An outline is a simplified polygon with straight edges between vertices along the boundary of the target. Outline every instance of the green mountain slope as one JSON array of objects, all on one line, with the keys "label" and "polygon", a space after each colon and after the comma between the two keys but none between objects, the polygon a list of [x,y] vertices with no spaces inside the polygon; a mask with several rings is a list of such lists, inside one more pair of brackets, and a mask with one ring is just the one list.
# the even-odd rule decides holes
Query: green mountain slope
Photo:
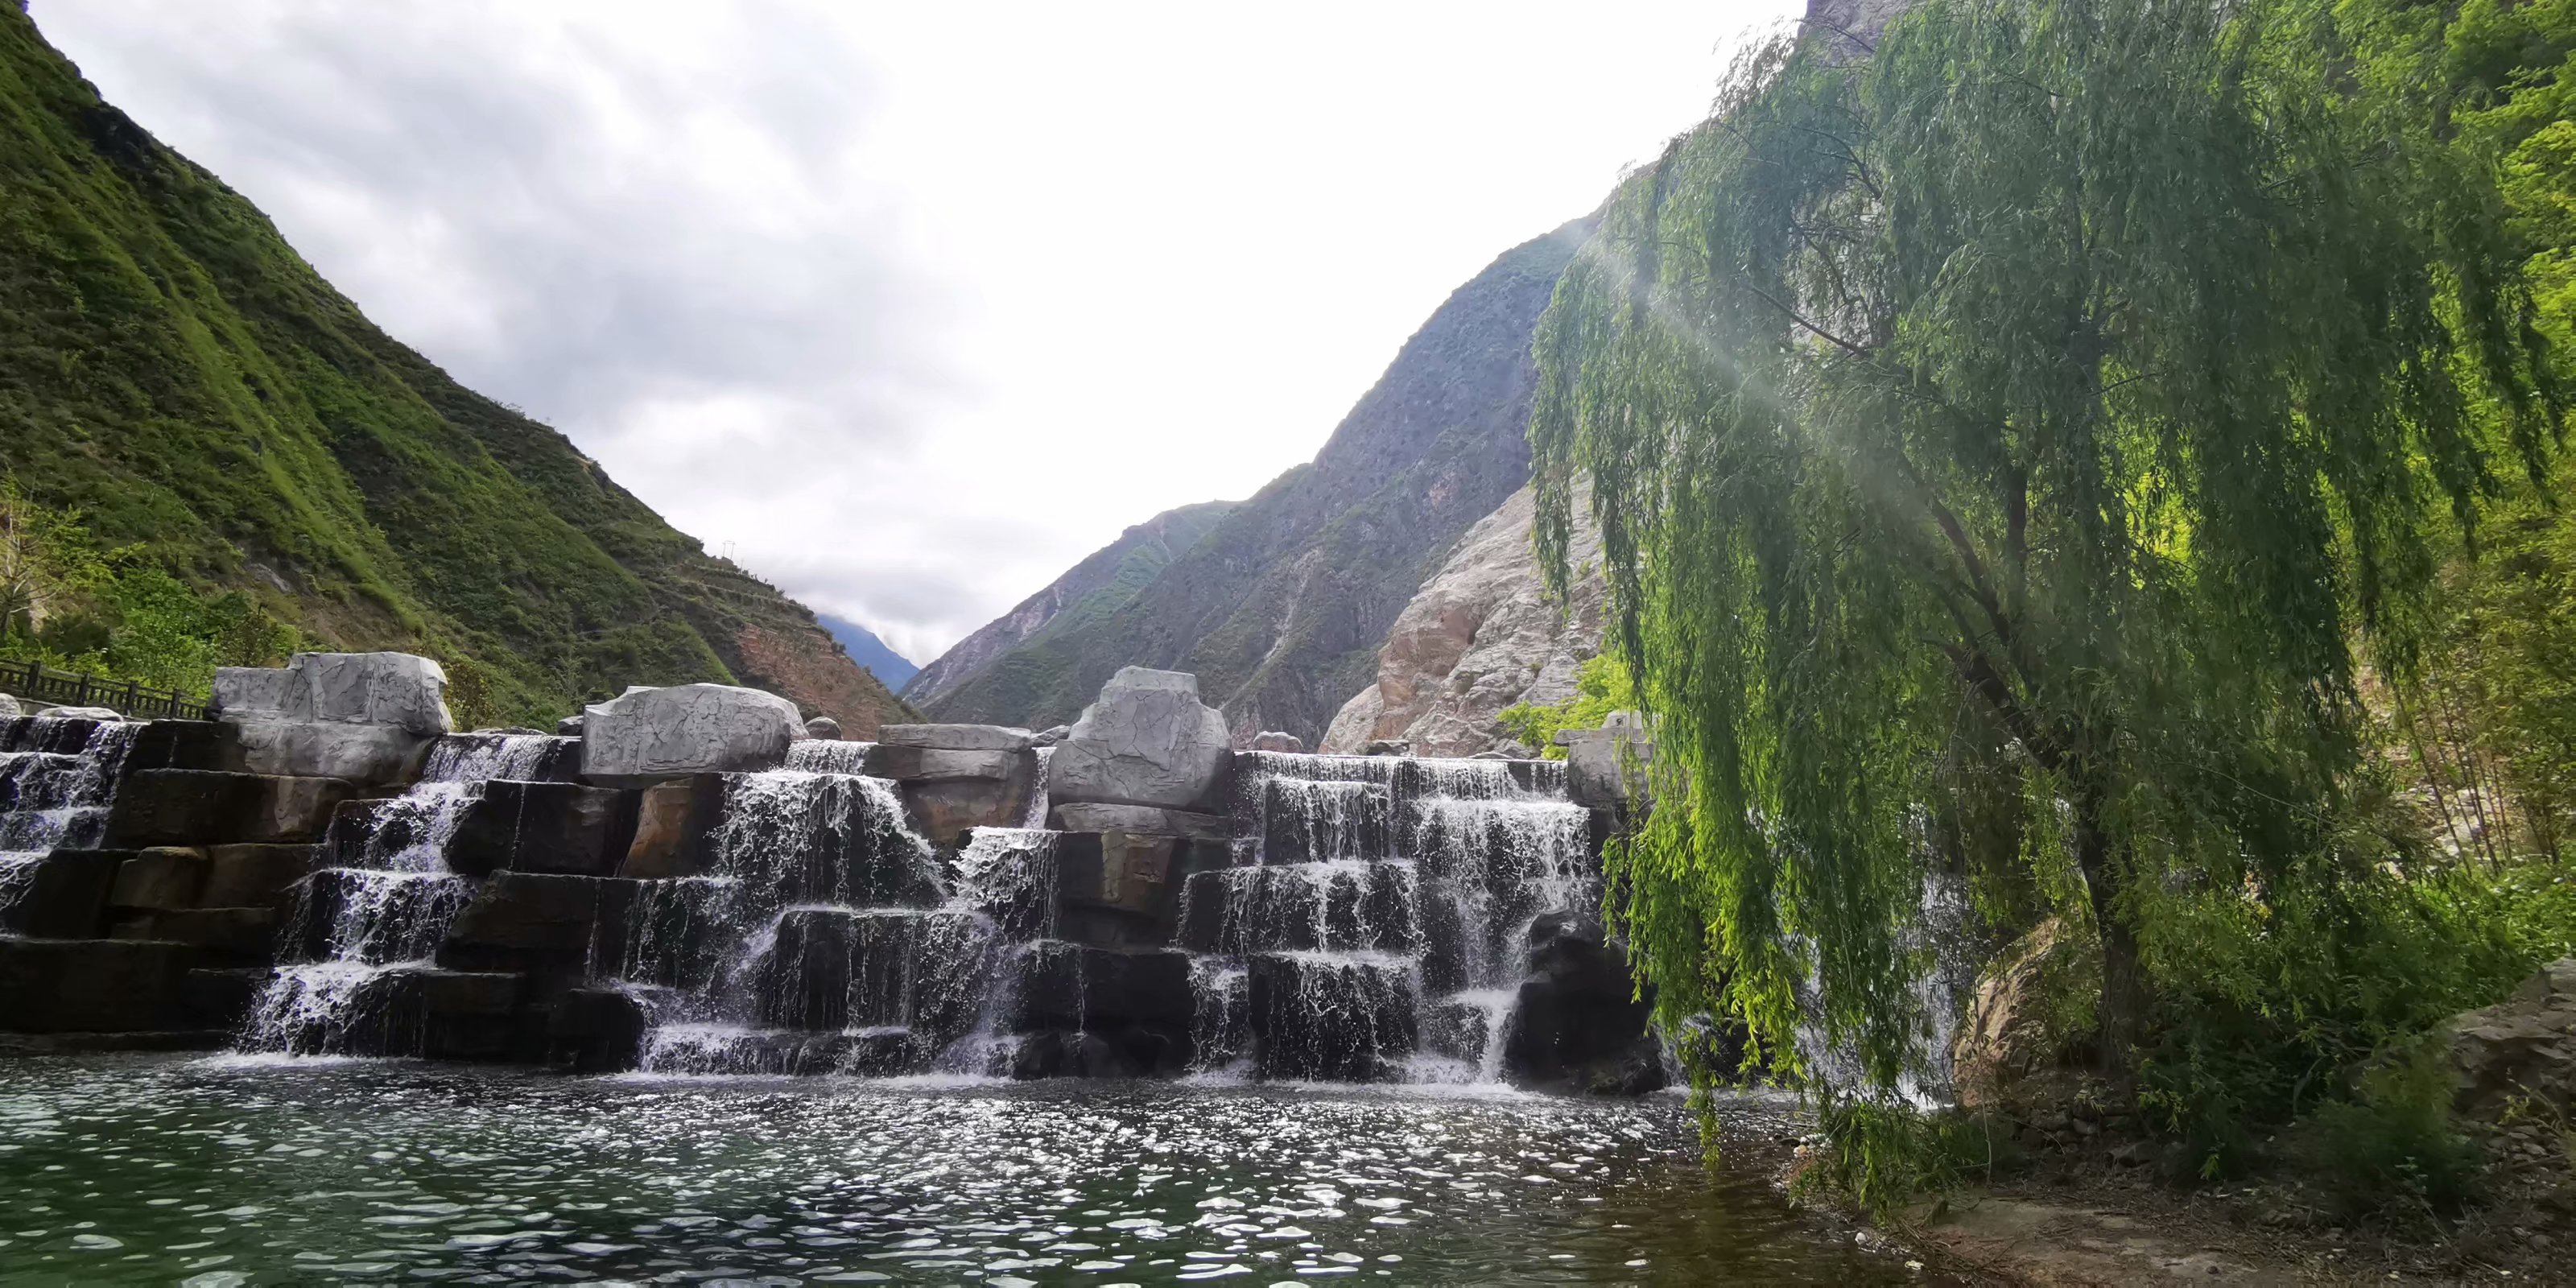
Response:
[{"label": "green mountain slope", "polygon": [[556,432],[467,389],[379,330],[300,258],[253,205],[104,103],[16,6],[0,6],[0,466],[38,503],[78,506],[103,545],[137,544],[194,589],[248,591],[315,645],[422,650],[449,667],[461,719],[544,721],[627,685],[711,679],[761,684],[864,733],[904,708],[820,629],[811,613],[669,526]]},{"label": "green mountain slope", "polygon": [[[1235,502],[1204,502],[1175,508],[1125,530],[1117,540],[1090,555],[1049,585],[946,651],[902,688],[903,697],[914,704],[928,704],[968,680],[981,677],[993,710],[1036,709],[1048,668],[1032,665],[1026,649],[1099,620],[1131,601],[1235,508]],[[999,660],[1004,670],[983,678],[983,671]]]},{"label": "green mountain slope", "polygon": [[1139,591],[1107,612],[1033,633],[932,693],[918,677],[909,692],[931,714],[943,720],[995,720],[1041,726],[1070,720],[1120,665],[1149,665],[1195,671],[1205,700],[1221,705],[1237,734],[1278,728],[1315,743],[1342,702],[1374,679],[1375,655],[1395,617],[1464,532],[1528,480],[1527,424],[1533,372],[1529,349],[1535,322],[1589,224],[1581,221],[1508,251],[1444,302],[1352,409],[1314,461],[1291,470],[1230,511]]}]

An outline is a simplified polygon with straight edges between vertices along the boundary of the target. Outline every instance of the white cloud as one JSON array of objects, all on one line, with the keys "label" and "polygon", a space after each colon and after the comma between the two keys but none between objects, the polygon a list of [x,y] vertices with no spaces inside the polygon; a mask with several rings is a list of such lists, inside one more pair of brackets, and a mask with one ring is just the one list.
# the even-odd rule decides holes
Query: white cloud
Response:
[{"label": "white cloud", "polygon": [[559,426],[665,517],[820,609],[870,625],[905,655],[924,661],[1132,523],[1173,504],[1248,493],[1313,451],[1439,299],[1504,249],[1593,207],[1619,175],[1703,113],[1733,37],[1795,12],[1789,0],[1708,3],[1001,6],[573,0],[385,4],[367,0],[37,0],[38,24],[119,107],[261,205],[311,261],[381,324],[470,384]]}]

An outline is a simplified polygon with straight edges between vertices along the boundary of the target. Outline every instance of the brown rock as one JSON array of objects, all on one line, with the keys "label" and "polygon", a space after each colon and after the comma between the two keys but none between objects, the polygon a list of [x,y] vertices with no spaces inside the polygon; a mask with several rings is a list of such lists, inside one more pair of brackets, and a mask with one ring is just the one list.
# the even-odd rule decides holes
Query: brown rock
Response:
[{"label": "brown rock", "polygon": [[117,792],[108,823],[108,843],[119,848],[172,845],[319,841],[338,806],[355,794],[351,784],[341,779],[292,777],[211,771],[169,769],[141,771],[128,776]]},{"label": "brown rock", "polygon": [[[1408,741],[1416,755],[1458,757],[1503,747],[1512,740],[1496,716],[1517,703],[1554,703],[1574,694],[1575,668],[1599,649],[1604,585],[1597,573],[1579,578],[1566,611],[1549,601],[1532,538],[1535,496],[1526,486],[1468,530],[1446,563],[1422,587],[1399,615],[1379,656],[1377,682],[1345,704],[1317,748],[1326,754],[1355,754],[1377,741]],[[1578,525],[1570,558],[1578,571],[1599,562],[1599,537],[1589,522]],[[1588,511],[1588,488],[1576,497],[1577,507]]]},{"label": "brown rock", "polygon": [[119,866],[107,901],[115,908],[150,910],[196,908],[208,875],[209,859],[205,850],[182,847],[153,847],[139,851]]},{"label": "brown rock", "polygon": [[315,869],[319,847],[311,844],[239,844],[210,847],[206,877],[200,900],[204,906],[236,906],[279,905],[291,898],[296,884]]},{"label": "brown rock", "polygon": [[705,839],[720,819],[724,783],[718,775],[701,775],[655,785],[640,792],[635,831],[618,875],[646,879],[691,876],[703,871],[706,862]]}]

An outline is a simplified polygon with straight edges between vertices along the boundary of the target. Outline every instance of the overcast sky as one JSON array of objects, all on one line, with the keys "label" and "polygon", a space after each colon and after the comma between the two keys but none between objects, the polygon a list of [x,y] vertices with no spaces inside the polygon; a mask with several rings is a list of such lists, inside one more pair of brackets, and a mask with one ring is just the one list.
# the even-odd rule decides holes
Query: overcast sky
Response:
[{"label": "overcast sky", "polygon": [[816,608],[867,625],[923,662],[1139,520],[1184,502],[1245,495],[1313,452],[1431,309],[1499,252],[1593,208],[1621,173],[1703,115],[1733,42],[1796,11],[1790,0],[1671,3],[948,4],[535,0],[35,0],[40,27],[115,104],[259,204],[309,260],[383,326],[475,388],[555,425],[670,521]]}]

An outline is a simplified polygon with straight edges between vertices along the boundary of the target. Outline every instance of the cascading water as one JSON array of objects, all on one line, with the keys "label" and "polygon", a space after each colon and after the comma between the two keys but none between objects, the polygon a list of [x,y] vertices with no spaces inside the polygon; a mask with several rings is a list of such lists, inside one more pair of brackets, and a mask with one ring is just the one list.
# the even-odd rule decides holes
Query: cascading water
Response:
[{"label": "cascading water", "polygon": [[[630,917],[621,978],[644,1003],[651,1021],[639,1067],[651,1073],[891,1072],[913,1067],[974,1026],[982,999],[963,996],[965,983],[989,979],[998,923],[990,914],[946,896],[932,847],[909,827],[892,782],[846,773],[792,769],[727,776],[723,818],[712,838],[713,858],[706,875],[644,882]],[[865,744],[806,742],[791,747],[791,763],[862,764]]]},{"label": "cascading water", "polygon": [[125,722],[35,716],[0,721],[0,928],[6,928],[11,909],[21,900],[42,859],[55,849],[96,849],[102,838],[118,776],[139,726]]},{"label": "cascading water", "polygon": [[1499,1083],[1532,924],[1544,914],[1585,908],[1598,899],[1588,811],[1566,800],[1563,765],[1528,761],[1394,759],[1254,753],[1237,770],[1235,867],[1195,874],[1184,889],[1181,940],[1194,953],[1194,1066],[1202,1076]]},{"label": "cascading water", "polygon": [[862,775],[869,753],[877,746],[874,742],[821,739],[801,739],[790,744],[784,768],[801,772]]},{"label": "cascading water", "polygon": [[444,854],[465,807],[492,779],[532,780],[559,772],[575,740],[538,734],[462,734],[443,737],[432,749],[421,780],[401,796],[375,803],[362,826],[334,826],[329,864],[300,883],[284,943],[302,960],[281,963],[256,999],[237,1046],[243,1051],[314,1055],[375,1054],[389,1045],[381,1023],[388,988],[402,973],[426,969],[449,925],[472,899],[476,882],[450,871]]}]

